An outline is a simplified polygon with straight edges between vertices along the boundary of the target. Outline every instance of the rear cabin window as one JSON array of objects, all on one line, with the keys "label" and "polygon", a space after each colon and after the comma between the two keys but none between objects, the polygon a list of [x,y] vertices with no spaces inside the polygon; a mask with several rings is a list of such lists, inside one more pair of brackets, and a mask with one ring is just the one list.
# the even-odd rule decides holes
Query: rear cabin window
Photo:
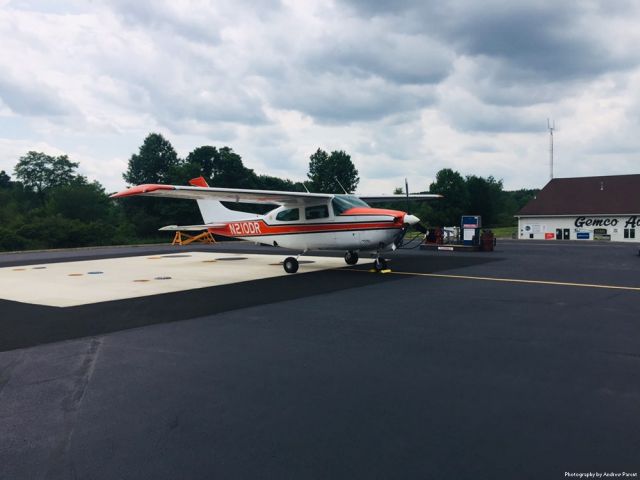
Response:
[{"label": "rear cabin window", "polygon": [[308,220],[318,219],[325,218],[329,217],[328,206],[326,205],[320,205],[316,206],[305,207],[305,218]]},{"label": "rear cabin window", "polygon": [[288,209],[280,211],[276,216],[276,220],[279,221],[295,221],[299,220],[300,216],[298,207],[293,209]]}]

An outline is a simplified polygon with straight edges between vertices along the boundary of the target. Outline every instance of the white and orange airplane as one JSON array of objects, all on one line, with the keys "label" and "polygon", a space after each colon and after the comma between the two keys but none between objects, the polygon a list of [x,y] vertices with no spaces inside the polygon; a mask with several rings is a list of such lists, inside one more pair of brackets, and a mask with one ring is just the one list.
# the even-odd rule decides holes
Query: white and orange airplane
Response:
[{"label": "white and orange airplane", "polygon": [[[374,268],[379,271],[387,268],[381,253],[386,250],[395,250],[401,243],[408,228],[412,226],[425,233],[417,217],[404,211],[372,208],[368,203],[431,199],[442,196],[433,194],[369,196],[350,194],[330,194],[209,187],[203,176],[189,181],[191,186],[152,184],[138,185],[112,195],[111,199],[138,195],[190,199],[196,200],[204,221],[203,225],[169,226],[159,229],[166,231],[208,231],[213,234],[303,251],[297,257],[286,257],[283,263],[286,273],[295,273],[299,266],[298,257],[310,250],[344,250],[346,264],[353,265],[358,262],[358,252],[366,251],[375,252]],[[227,208],[220,202],[278,205],[263,216]]]}]

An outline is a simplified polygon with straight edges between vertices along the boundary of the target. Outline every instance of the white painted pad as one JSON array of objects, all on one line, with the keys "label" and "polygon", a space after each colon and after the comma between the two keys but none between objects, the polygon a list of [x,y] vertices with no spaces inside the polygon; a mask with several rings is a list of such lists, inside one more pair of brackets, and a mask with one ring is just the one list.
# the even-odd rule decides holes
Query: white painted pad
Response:
[{"label": "white painted pad", "polygon": [[[286,275],[281,263],[285,255],[266,255],[208,252],[180,252],[168,254],[105,259],[0,268],[0,298],[13,301],[59,307],[64,307],[174,292]],[[300,268],[297,274],[346,266],[342,258],[300,256]]]}]

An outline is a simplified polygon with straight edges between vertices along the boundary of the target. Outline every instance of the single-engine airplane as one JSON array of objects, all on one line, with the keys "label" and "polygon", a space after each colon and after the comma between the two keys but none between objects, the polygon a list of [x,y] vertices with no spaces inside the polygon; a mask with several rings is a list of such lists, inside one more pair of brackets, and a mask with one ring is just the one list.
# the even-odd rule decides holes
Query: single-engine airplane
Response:
[{"label": "single-engine airplane", "polygon": [[[288,257],[282,262],[286,273],[295,273],[299,267],[298,257],[310,250],[345,250],[345,263],[353,265],[358,262],[358,252],[365,251],[375,252],[374,268],[379,271],[387,268],[381,252],[389,249],[394,250],[400,245],[409,227],[425,232],[419,218],[404,211],[372,208],[368,203],[431,199],[441,197],[435,194],[389,195],[377,196],[258,190],[210,187],[202,176],[189,181],[191,186],[152,184],[139,185],[111,195],[111,199],[138,195],[190,199],[196,200],[204,221],[203,225],[167,226],[159,229],[165,231],[208,231],[213,234],[303,251],[296,257]],[[276,205],[276,208],[263,215],[259,215],[233,210],[224,206],[221,202],[235,202]]]}]

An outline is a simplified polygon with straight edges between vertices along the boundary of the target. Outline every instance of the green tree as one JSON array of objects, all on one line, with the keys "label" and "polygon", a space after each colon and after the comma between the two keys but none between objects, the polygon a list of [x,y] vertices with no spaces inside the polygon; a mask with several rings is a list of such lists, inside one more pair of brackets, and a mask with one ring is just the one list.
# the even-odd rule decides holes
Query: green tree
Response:
[{"label": "green tree", "polygon": [[502,226],[509,226],[516,225],[517,221],[514,216],[516,215],[519,210],[538,194],[539,190],[537,189],[523,189],[515,191],[503,191],[500,206],[500,211],[498,215],[497,225]]},{"label": "green tree", "polygon": [[493,226],[497,225],[500,212],[501,211],[503,198],[502,193],[503,186],[501,181],[497,181],[492,175],[487,178],[471,175],[466,177],[467,190],[469,197],[469,213],[480,215],[484,226]]},{"label": "green tree", "polygon": [[18,238],[27,239],[27,248],[65,248],[82,246],[109,244],[116,229],[114,225],[104,222],[87,222],[66,218],[60,214],[35,217],[15,230]]},{"label": "green tree", "polygon": [[198,172],[198,176],[203,176],[206,180],[211,180],[216,162],[220,159],[220,154],[215,146],[200,146],[190,152],[186,158],[186,163],[196,168]]},{"label": "green tree", "polygon": [[299,182],[295,182],[295,183],[288,179],[280,179],[282,178],[266,175],[258,175],[256,179],[257,181],[257,188],[265,190],[292,191],[296,191],[301,192],[305,191],[303,185]]},{"label": "green tree", "polygon": [[72,219],[87,222],[102,220],[108,220],[112,212],[113,204],[109,199],[102,185],[98,182],[89,183],[82,177],[68,185],[62,186],[57,188],[52,191],[47,203],[47,209],[50,214],[54,215],[58,214],[68,219]]},{"label": "green tree", "polygon": [[341,184],[347,192],[354,192],[359,182],[358,172],[349,155],[343,151],[334,151],[330,154],[319,148],[315,153],[310,156],[309,171],[307,175],[311,183],[311,188],[313,192],[322,193],[337,193],[342,192]]},{"label": "green tree", "polygon": [[241,156],[234,152],[232,148],[226,146],[219,149],[213,146],[201,146],[189,153],[182,168],[183,183],[196,176],[202,176],[213,186],[228,188],[260,188],[258,177],[253,170],[244,166]]},{"label": "green tree", "polygon": [[436,177],[436,181],[431,184],[429,190],[432,193],[442,194],[444,198],[440,199],[432,203],[432,216],[430,224],[444,226],[459,225],[462,214],[469,214],[474,213],[469,211],[469,197],[466,183],[464,178],[456,171],[447,168],[437,172]]},{"label": "green tree", "polygon": [[41,152],[29,151],[26,155],[20,158],[14,170],[17,179],[27,188],[36,192],[41,199],[43,199],[44,193],[51,188],[70,184],[76,176],[76,170],[80,164],[70,161],[67,155],[55,157],[47,155]]},{"label": "green tree", "polygon": [[214,186],[234,188],[255,188],[257,176],[253,170],[246,168],[243,164],[241,157],[230,148],[225,146],[219,149],[219,156],[214,160],[213,171],[213,177],[212,181]]},{"label": "green tree", "polygon": [[171,183],[176,174],[176,169],[180,167],[180,162],[176,152],[170,142],[164,138],[161,134],[155,133],[151,133],[145,139],[137,154],[133,154],[129,160],[127,171],[122,176],[129,185],[163,183]]},{"label": "green tree", "polygon": [[3,170],[1,171],[0,172],[0,188],[8,188],[11,184],[11,179],[9,175]]},{"label": "green tree", "polygon": [[[130,184],[184,184],[190,178],[184,162],[180,160],[171,143],[160,134],[152,133],[146,137],[137,154],[133,154],[130,158],[127,171],[123,174],[123,178]],[[134,234],[140,238],[158,238],[158,228],[164,225],[179,223],[191,223],[200,221],[195,202],[188,202],[183,200],[154,198],[130,198],[120,204],[129,223],[133,226]]]}]

